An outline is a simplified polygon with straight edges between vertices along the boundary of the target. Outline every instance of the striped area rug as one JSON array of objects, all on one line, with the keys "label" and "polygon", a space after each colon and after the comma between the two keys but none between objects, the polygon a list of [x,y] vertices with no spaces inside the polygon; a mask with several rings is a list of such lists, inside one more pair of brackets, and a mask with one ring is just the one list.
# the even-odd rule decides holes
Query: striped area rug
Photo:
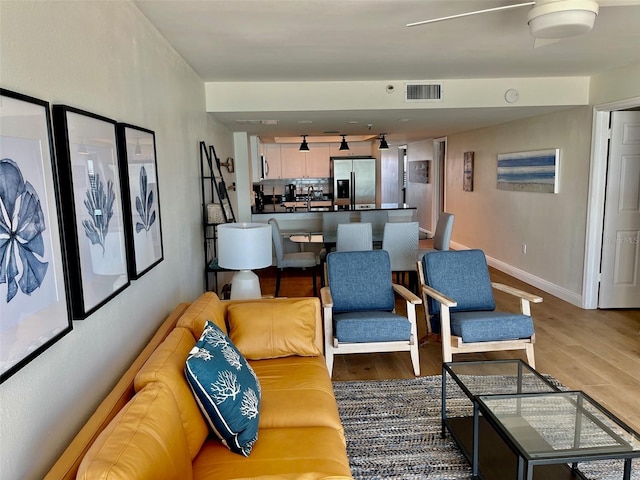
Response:
[{"label": "striped area rug", "polygon": [[[471,467],[449,434],[441,439],[441,376],[430,376],[403,380],[333,382],[334,390],[347,442],[347,450],[353,477],[357,480],[386,479],[471,479]],[[622,479],[622,461],[600,461],[580,464],[580,470],[590,479],[609,480]],[[448,387],[447,411],[452,416],[469,414],[469,401],[460,390]],[[640,461],[634,460],[631,479],[640,480]]]}]

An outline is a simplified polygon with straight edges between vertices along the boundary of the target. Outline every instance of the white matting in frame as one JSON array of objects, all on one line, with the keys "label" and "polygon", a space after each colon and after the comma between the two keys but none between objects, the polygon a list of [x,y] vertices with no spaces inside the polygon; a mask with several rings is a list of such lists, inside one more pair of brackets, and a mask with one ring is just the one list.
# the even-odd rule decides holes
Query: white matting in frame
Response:
[{"label": "white matting in frame", "polygon": [[57,201],[57,187],[53,159],[49,106],[48,102],[0,88],[0,350],[0,369],[1,381],[5,380],[72,329],[71,317],[67,300]]}]

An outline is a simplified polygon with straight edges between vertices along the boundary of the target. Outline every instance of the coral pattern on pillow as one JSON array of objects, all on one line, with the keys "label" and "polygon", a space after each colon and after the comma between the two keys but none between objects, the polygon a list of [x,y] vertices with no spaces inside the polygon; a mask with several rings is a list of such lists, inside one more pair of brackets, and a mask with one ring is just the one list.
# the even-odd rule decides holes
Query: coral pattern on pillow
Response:
[{"label": "coral pattern on pillow", "polygon": [[248,456],[257,440],[261,394],[259,382],[253,370],[226,334],[221,331],[213,322],[207,321],[201,337],[189,354],[185,367],[185,375],[197,402],[212,432],[233,452]]}]

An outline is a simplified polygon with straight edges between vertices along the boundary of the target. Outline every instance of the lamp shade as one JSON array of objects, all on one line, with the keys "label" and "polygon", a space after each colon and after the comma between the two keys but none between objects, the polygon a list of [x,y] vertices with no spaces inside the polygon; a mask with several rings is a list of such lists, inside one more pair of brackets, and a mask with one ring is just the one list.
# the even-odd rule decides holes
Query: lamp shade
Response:
[{"label": "lamp shade", "polygon": [[342,140],[340,145],[339,150],[340,151],[350,150],[348,144],[346,140],[345,135],[342,135]]},{"label": "lamp shade", "polygon": [[272,228],[270,224],[254,223],[228,223],[217,226],[218,239],[218,263],[220,267],[232,270],[248,270],[269,267],[272,263]]}]

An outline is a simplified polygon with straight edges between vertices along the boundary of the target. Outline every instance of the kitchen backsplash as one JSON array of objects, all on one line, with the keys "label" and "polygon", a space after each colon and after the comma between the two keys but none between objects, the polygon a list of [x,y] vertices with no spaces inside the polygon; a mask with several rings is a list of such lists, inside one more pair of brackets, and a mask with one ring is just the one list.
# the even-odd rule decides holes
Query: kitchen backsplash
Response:
[{"label": "kitchen backsplash", "polygon": [[330,178],[305,178],[303,179],[283,179],[263,180],[260,182],[254,183],[254,188],[261,186],[265,195],[284,195],[285,191],[285,185],[293,184],[296,185],[296,191],[298,195],[306,195],[308,190],[309,186],[313,186],[314,191],[322,191],[326,195],[331,197],[333,186]]}]

